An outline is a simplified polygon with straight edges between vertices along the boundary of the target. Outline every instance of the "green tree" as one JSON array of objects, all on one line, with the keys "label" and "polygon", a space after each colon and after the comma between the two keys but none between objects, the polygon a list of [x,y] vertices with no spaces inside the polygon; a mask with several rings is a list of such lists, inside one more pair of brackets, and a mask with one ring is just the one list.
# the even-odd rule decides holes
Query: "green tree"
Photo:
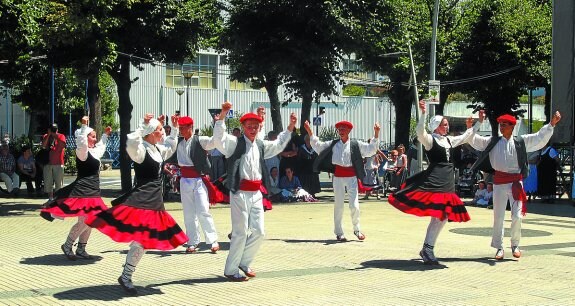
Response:
[{"label": "green tree", "polygon": [[459,78],[465,78],[497,72],[509,68],[509,73],[477,82],[471,82],[460,85],[460,90],[474,98],[473,109],[485,108],[487,114],[492,126],[493,134],[497,133],[497,124],[495,119],[502,114],[511,112],[516,115],[521,115],[525,111],[520,109],[519,98],[525,88],[536,85],[542,85],[548,88],[550,76],[551,28],[551,5],[549,1],[527,0],[507,0],[489,1],[473,1],[471,10],[477,13],[472,15],[469,21],[469,30],[466,35],[462,35],[458,48],[459,56],[453,70],[453,76]]},{"label": "green tree", "polygon": [[217,36],[221,18],[217,0],[147,0],[125,1],[106,0],[94,2],[49,1],[49,9],[44,19],[47,25],[44,29],[42,35],[51,62],[64,66],[68,65],[76,67],[88,79],[91,114],[100,121],[97,104],[100,99],[99,80],[100,71],[104,68],[114,80],[117,86],[119,103],[118,110],[121,132],[120,143],[122,190],[131,188],[130,161],[125,151],[127,135],[130,131],[130,125],[132,106],[129,95],[131,84],[137,80],[131,79],[129,72],[131,64],[139,68],[142,62],[155,61],[182,62],[186,59],[192,59],[199,48],[208,46]]},{"label": "green tree", "polygon": [[234,68],[231,78],[243,81],[249,80],[266,88],[270,96],[272,119],[276,131],[281,130],[280,102],[277,96],[277,87],[282,84],[286,87],[288,95],[287,103],[295,99],[301,99],[302,107],[300,123],[309,120],[313,101],[318,101],[321,96],[330,97],[337,94],[336,88],[340,83],[341,70],[339,64],[344,55],[351,53],[364,43],[362,36],[366,31],[377,32],[382,30],[379,20],[387,13],[387,2],[373,0],[367,1],[342,0],[338,1],[309,1],[287,0],[276,1],[258,0],[231,0],[228,8],[229,18],[222,36],[222,47],[228,51],[228,63]]}]

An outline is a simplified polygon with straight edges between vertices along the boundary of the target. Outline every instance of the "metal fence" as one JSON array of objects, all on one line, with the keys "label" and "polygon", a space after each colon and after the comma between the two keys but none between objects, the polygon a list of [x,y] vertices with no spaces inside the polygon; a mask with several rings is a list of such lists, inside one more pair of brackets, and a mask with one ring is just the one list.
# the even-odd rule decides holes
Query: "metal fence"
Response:
[{"label": "metal fence", "polygon": [[[112,133],[108,138],[106,146],[106,151],[101,159],[106,160],[106,159],[111,160],[111,165],[113,169],[118,169],[120,166],[120,155],[119,150],[120,142],[120,138],[118,133]],[[75,137],[66,137],[66,154],[65,159],[74,158],[73,154],[76,148]]]}]

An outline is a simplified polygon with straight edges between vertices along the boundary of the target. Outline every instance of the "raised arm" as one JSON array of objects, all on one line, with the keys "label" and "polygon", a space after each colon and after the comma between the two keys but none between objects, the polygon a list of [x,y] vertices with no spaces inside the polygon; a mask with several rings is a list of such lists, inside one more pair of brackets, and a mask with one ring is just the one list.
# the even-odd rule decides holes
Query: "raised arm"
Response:
[{"label": "raised arm", "polygon": [[223,118],[226,118],[227,113],[231,109],[232,105],[229,101],[222,104],[222,109],[219,116],[216,117],[216,121],[214,125],[212,140],[214,145],[226,158],[231,156],[234,152],[237,145],[237,139],[235,136],[231,135],[226,132],[226,126]]},{"label": "raised arm", "polygon": [[[164,143],[156,145],[162,156],[163,160],[165,160],[172,156],[176,152],[177,148],[178,125],[178,117],[176,114],[171,116],[172,127],[171,132],[169,136],[165,138]],[[161,123],[162,122],[159,117],[158,119]]]},{"label": "raised arm", "polygon": [[332,141],[324,141],[326,142],[321,141],[318,137],[313,134],[313,131],[310,126],[309,121],[306,120],[304,123],[304,127],[306,130],[310,138],[310,144],[314,150],[315,151],[319,154],[322,151],[326,149],[330,146],[331,142]]},{"label": "raised arm", "polygon": [[87,116],[85,116],[81,119],[82,123],[81,128],[76,130],[75,134],[76,150],[76,155],[81,161],[85,161],[88,156],[88,143],[87,136],[90,130],[87,125],[88,121]]},{"label": "raised arm", "polygon": [[99,159],[103,156],[106,151],[106,147],[108,140],[109,136],[111,135],[112,129],[109,125],[108,127],[106,127],[104,132],[101,137],[100,142],[96,143],[95,147],[90,149],[90,153],[96,158]]},{"label": "raised arm", "polygon": [[374,136],[370,141],[369,143],[362,142],[358,142],[360,150],[362,157],[370,157],[376,154],[379,148],[379,138],[378,140],[379,135],[380,127],[378,123],[374,123]]},{"label": "raised arm", "polygon": [[294,129],[297,122],[297,118],[295,113],[290,113],[290,123],[288,126],[286,131],[281,132],[276,140],[272,141],[264,141],[264,159],[267,159],[277,155],[282,152],[289,142],[291,138],[291,135]]},{"label": "raised arm", "polygon": [[420,117],[417,124],[416,129],[416,133],[417,137],[420,142],[424,147],[426,150],[430,150],[433,144],[433,139],[431,135],[426,132],[425,127],[425,123],[427,118],[425,101],[420,99],[419,103],[419,107],[421,111]]},{"label": "raised arm", "polygon": [[553,116],[549,124],[542,127],[537,133],[524,135],[522,136],[525,142],[527,152],[530,152],[538,150],[542,148],[547,144],[553,133],[555,125],[560,121],[561,117],[560,112],[556,111]]},{"label": "raised arm", "polygon": [[473,119],[471,116],[467,118],[466,123],[467,129],[462,135],[454,136],[447,136],[449,139],[451,143],[452,147],[454,147],[467,143],[469,143],[473,137],[473,136],[478,129],[484,118],[484,112],[482,109],[479,113],[479,119],[475,126],[473,124]]}]

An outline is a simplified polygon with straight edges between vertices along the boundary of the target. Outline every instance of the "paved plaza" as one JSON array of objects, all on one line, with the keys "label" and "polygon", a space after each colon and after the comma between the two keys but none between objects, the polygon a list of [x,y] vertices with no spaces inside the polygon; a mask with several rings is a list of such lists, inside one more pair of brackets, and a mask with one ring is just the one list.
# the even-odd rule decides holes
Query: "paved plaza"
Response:
[{"label": "paved plaza", "polygon": [[[505,240],[507,248],[505,260],[496,262],[492,259],[496,251],[490,247],[492,209],[469,207],[471,222],[447,224],[438,241],[435,252],[442,265],[424,266],[418,255],[429,219],[403,214],[383,200],[361,200],[361,225],[366,237],[366,241],[358,241],[353,234],[348,210],[344,216],[344,226],[349,242],[336,242],[333,232],[333,194],[328,191],[320,194],[321,203],[276,204],[272,211],[265,212],[266,238],[252,266],[258,276],[242,283],[229,282],[222,274],[229,246],[227,234],[231,229],[229,205],[219,204],[212,209],[222,248],[217,254],[212,254],[205,244],[198,254],[186,254],[183,248],[165,252],[153,250],[146,252],[133,277],[140,294],[134,297],[126,296],[116,281],[122,270],[129,245],[116,243],[95,229],[86,248],[96,259],[68,261],[59,249],[75,219],[47,222],[37,215],[43,199],[0,199],[0,244],[0,304],[15,305],[314,305],[575,305],[575,207],[565,200],[552,204],[533,203],[523,224],[522,257],[519,261],[511,256],[508,235]],[[165,207],[183,227],[183,213],[179,202],[169,202]],[[107,204],[118,190],[104,188]],[[509,214],[506,219],[506,228],[511,224]]]}]

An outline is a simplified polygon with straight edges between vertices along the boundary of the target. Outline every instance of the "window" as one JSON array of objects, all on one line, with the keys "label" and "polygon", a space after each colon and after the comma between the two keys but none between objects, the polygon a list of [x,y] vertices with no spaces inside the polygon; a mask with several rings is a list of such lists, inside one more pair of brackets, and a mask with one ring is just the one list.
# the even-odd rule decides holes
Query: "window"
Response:
[{"label": "window", "polygon": [[250,81],[245,82],[241,82],[234,80],[235,81],[230,81],[230,90],[265,90],[265,88],[256,88],[254,84]]},{"label": "window", "polygon": [[166,87],[184,87],[187,85],[183,73],[192,72],[189,85],[192,87],[207,88],[215,89],[217,84],[216,80],[217,74],[217,63],[218,55],[200,54],[194,61],[185,63],[181,65],[177,64],[170,64],[166,65]]}]

